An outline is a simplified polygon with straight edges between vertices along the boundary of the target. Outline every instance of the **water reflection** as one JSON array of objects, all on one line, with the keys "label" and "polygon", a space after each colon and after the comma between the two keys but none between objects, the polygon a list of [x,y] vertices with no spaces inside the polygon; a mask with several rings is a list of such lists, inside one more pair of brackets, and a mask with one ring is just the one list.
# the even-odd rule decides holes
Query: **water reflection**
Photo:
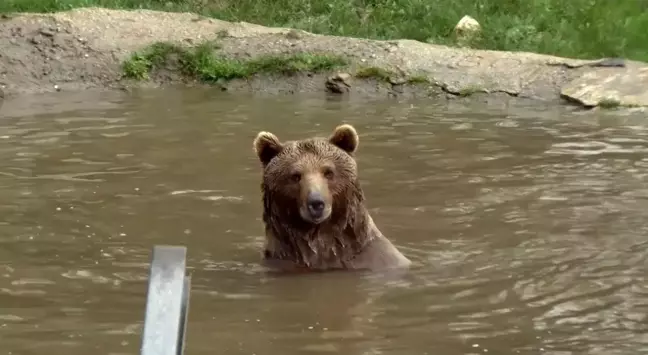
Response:
[{"label": "water reflection", "polygon": [[[571,112],[570,108],[472,103],[328,101],[320,97],[249,97],[205,90],[160,91],[60,93],[5,101],[0,124],[0,211],[4,217],[0,224],[0,337],[8,354],[51,353],[83,354],[96,350],[109,354],[137,354],[143,316],[150,247],[164,243],[188,245],[193,285],[187,353],[270,354],[323,353],[366,354],[635,354],[648,351],[648,311],[646,202],[648,197],[645,117]],[[407,276],[387,278],[358,272],[292,276],[266,274],[257,262],[263,234],[260,219],[260,169],[250,144],[258,130],[270,130],[286,140],[328,132],[342,120],[356,125],[361,137],[358,159],[370,210],[382,230],[417,264]]]}]

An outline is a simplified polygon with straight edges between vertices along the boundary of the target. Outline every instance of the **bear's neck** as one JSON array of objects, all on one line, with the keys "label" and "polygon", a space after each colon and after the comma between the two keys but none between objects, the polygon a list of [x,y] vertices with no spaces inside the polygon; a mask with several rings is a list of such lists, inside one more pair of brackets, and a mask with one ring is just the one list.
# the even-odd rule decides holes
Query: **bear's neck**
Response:
[{"label": "bear's neck", "polygon": [[264,213],[263,217],[266,229],[266,242],[265,258],[270,259],[290,261],[302,267],[315,268],[329,268],[352,259],[373,237],[369,227],[369,218],[366,210],[362,191],[358,188],[346,194],[344,201],[335,201],[331,217],[325,222],[318,224],[309,223],[303,220],[296,211],[292,211],[281,207],[281,203],[273,200],[272,192],[264,191]]}]

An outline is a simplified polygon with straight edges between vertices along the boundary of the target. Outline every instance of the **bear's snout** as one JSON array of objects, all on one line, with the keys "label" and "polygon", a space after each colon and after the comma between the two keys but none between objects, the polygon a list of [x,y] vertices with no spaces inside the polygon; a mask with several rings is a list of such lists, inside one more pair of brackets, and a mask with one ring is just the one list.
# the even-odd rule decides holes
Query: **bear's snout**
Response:
[{"label": "bear's snout", "polygon": [[319,191],[311,191],[307,194],[305,206],[300,209],[300,213],[305,220],[314,223],[320,223],[328,218],[330,214],[331,210],[331,206],[327,202],[323,194]]},{"label": "bear's snout", "polygon": [[308,209],[310,214],[314,217],[318,218],[323,214],[325,207],[325,202],[322,196],[319,192],[311,192],[308,196],[307,201]]}]

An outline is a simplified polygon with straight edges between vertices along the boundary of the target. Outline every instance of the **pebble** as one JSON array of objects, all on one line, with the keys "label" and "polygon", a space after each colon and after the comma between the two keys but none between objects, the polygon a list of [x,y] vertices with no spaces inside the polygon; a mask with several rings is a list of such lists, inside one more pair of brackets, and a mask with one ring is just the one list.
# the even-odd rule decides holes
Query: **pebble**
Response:
[{"label": "pebble", "polygon": [[334,93],[339,94],[343,93],[348,92],[351,86],[350,82],[351,78],[351,75],[347,73],[337,73],[327,78],[325,85],[328,91]]},{"label": "pebble", "polygon": [[301,32],[297,30],[293,29],[290,29],[285,35],[286,38],[293,39],[301,39],[303,36]]},{"label": "pebble", "polygon": [[389,81],[392,85],[402,85],[406,83],[407,81],[407,79],[403,78],[391,77],[390,76]]},{"label": "pebble", "polygon": [[51,30],[42,29],[38,32],[41,34],[48,37],[52,37],[54,36],[54,32],[50,31]]}]

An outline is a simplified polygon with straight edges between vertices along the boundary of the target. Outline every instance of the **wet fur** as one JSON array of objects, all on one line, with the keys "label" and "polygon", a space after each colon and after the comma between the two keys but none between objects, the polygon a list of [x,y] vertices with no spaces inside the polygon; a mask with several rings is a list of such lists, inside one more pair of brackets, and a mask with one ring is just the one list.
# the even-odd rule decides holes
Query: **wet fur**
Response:
[{"label": "wet fur", "polygon": [[[315,138],[281,143],[273,133],[260,132],[254,141],[254,148],[264,168],[263,180],[261,187],[263,198],[263,221],[265,225],[266,243],[264,257],[270,266],[276,266],[280,268],[327,269],[370,269],[410,264],[409,261],[378,231],[365,207],[364,195],[357,176],[357,167],[353,154],[357,149],[359,141],[355,129],[349,125],[343,125],[336,128],[332,136],[328,138]],[[296,205],[300,199],[286,182],[286,178],[297,166],[316,170],[322,163],[331,163],[335,166],[336,178],[328,183],[332,206],[331,216],[319,225],[305,221],[300,215]]]}]

